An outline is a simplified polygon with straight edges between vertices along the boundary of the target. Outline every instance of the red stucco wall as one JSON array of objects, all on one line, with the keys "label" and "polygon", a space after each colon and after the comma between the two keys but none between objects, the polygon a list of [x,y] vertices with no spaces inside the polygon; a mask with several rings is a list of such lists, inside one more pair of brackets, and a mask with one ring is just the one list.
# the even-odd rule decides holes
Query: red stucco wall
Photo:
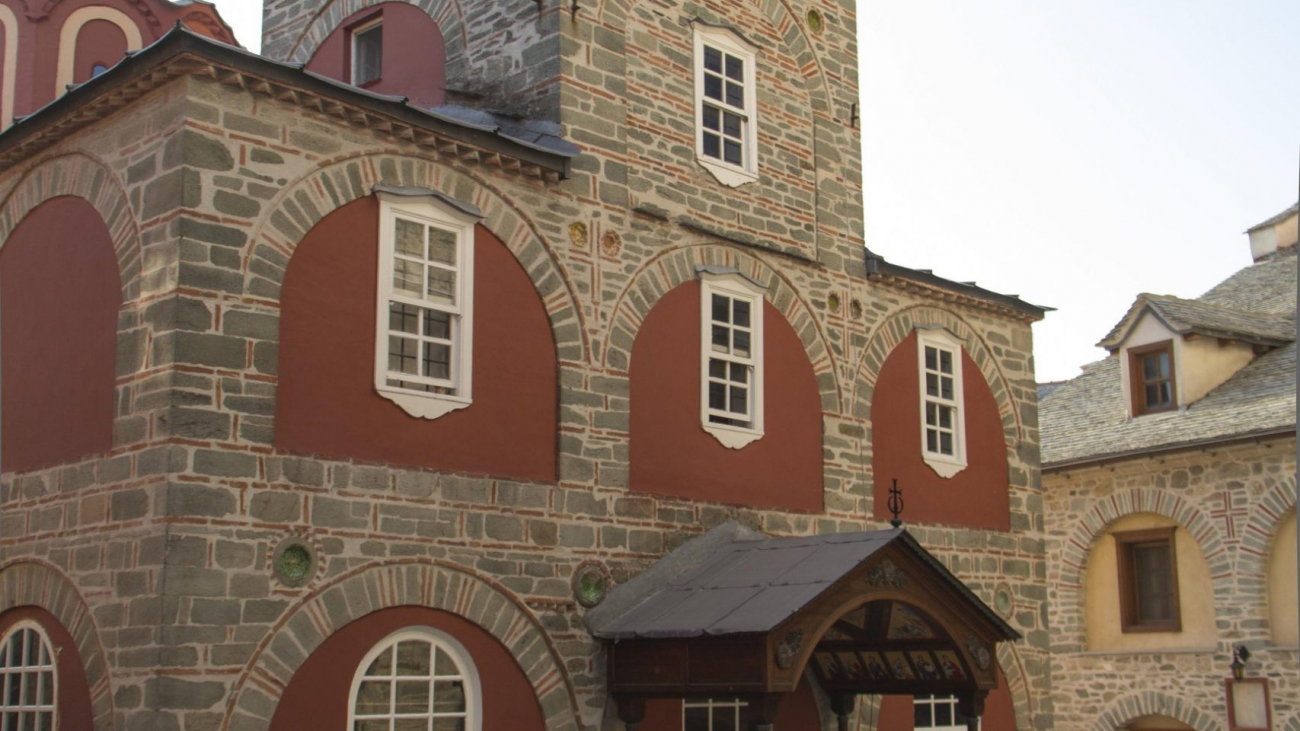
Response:
[{"label": "red stucco wall", "polygon": [[[0,4],[9,8],[17,18],[19,36],[15,93],[15,116],[22,116],[32,113],[55,98],[60,35],[65,22],[73,12],[87,6],[105,6],[121,11],[140,29],[143,45],[148,45],[171,29],[177,20],[183,20],[193,31],[231,43],[235,42],[213,7],[201,4],[178,6],[167,0],[144,0],[138,3],[131,0],[58,0],[50,7],[48,0],[27,2],[31,7],[30,14],[21,0],[0,0]],[[121,52],[107,59],[110,66],[121,60]],[[81,59],[74,57],[74,67],[80,69]],[[148,8],[150,13],[141,12],[140,6]],[[36,15],[38,19],[30,19],[29,14]],[[77,81],[84,80],[77,74]]]},{"label": "red stucco wall", "polygon": [[735,504],[818,512],[823,507],[820,397],[816,378],[798,335],[774,306],[764,303],[765,408],[763,437],[736,451],[723,446],[700,426],[701,363],[699,282],[687,282],[666,294],[646,317],[634,342],[631,366],[630,487],[636,491]]},{"label": "red stucco wall", "polygon": [[544,719],[531,685],[511,655],[496,639],[481,628],[456,615],[424,607],[402,606],[374,612],[343,627],[328,638],[299,668],[282,696],[271,723],[271,731],[346,731],[349,710],[348,705],[353,677],[364,656],[380,641],[397,630],[415,626],[431,627],[449,634],[461,643],[472,658],[482,683],[483,727],[486,731],[545,731]]},{"label": "red stucco wall", "polygon": [[556,480],[557,408],[557,356],[546,311],[527,274],[500,241],[480,225],[476,231],[473,337],[473,405],[433,420],[415,419],[374,391],[375,323],[379,202],[370,196],[345,206],[320,221],[300,243],[289,265],[282,292],[281,337],[275,445],[286,451],[538,481]]},{"label": "red stucco wall", "polygon": [[887,508],[888,490],[896,477],[906,503],[902,517],[906,523],[926,523],[1009,530],[1008,464],[1001,420],[993,395],[978,367],[963,349],[962,370],[968,467],[949,479],[940,478],[922,459],[921,442],[920,385],[916,336],[914,332],[896,346],[881,369],[874,392],[871,412],[875,518],[886,519],[891,515]]},{"label": "red stucco wall", "polygon": [[3,471],[20,471],[74,460],[111,449],[115,380],[116,333],[121,284],[112,239],[99,213],[81,198],[60,197],[38,206],[18,225],[0,250],[0,447]]},{"label": "red stucco wall", "polygon": [[[1004,677],[999,670],[998,687],[986,696],[984,713],[981,719],[980,731],[1016,731],[1014,705]],[[915,731],[912,696],[883,696],[875,726],[868,723],[863,727],[877,731]]]},{"label": "red stucco wall", "polygon": [[35,623],[43,629],[55,655],[57,699],[56,704],[59,729],[91,729],[94,723],[88,683],[83,662],[76,644],[69,632],[53,615],[39,607],[25,606],[12,609],[0,615],[0,636],[2,636],[18,623],[25,620]]},{"label": "red stucco wall", "polygon": [[79,83],[92,78],[94,65],[99,64],[110,67],[120,61],[127,49],[127,40],[121,29],[115,24],[102,20],[94,20],[83,26],[76,39],[76,51],[74,59],[74,82]]},{"label": "red stucco wall", "polygon": [[[774,726],[777,731],[821,731],[823,727],[820,721],[820,716],[815,697],[806,679],[803,679],[794,692],[787,695],[781,700]],[[676,699],[655,699],[647,702],[645,720],[637,727],[637,731],[683,731],[683,701]]]},{"label": "red stucco wall", "polygon": [[366,8],[345,19],[325,40],[307,65],[307,69],[346,82],[351,82],[351,56],[349,28],[383,15],[383,40],[382,79],[365,87],[371,91],[386,94],[408,96],[412,105],[428,108],[442,104],[444,99],[446,57],[442,35],[435,21],[418,7],[400,2],[392,2]]}]

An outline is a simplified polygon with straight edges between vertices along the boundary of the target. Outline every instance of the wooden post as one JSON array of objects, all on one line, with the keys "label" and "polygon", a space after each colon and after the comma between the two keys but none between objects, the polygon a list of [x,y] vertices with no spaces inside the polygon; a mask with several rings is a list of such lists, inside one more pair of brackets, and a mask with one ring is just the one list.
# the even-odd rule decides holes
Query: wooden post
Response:
[{"label": "wooden post", "polygon": [[748,709],[750,731],[773,731],[773,725],[776,717],[779,704],[784,695],[780,693],[769,693],[755,696],[749,696],[744,698],[748,705]]},{"label": "wooden post", "polygon": [[644,719],[646,710],[646,703],[644,698],[635,696],[615,696],[619,718],[625,725],[627,731],[634,731]]},{"label": "wooden post", "polygon": [[958,708],[966,718],[968,731],[979,731],[979,720],[984,711],[985,701],[988,691],[984,690],[975,690],[957,694]]},{"label": "wooden post", "polygon": [[830,695],[830,704],[832,711],[836,714],[838,727],[838,731],[849,731],[849,718],[855,709],[857,694],[840,693]]}]

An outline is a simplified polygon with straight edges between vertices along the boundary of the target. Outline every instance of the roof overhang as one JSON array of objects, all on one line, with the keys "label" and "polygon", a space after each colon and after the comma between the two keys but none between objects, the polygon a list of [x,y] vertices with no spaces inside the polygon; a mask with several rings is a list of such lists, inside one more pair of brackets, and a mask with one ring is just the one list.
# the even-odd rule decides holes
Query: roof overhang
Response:
[{"label": "roof overhang", "polygon": [[1031,322],[1039,321],[1056,308],[1035,305],[1021,299],[1017,296],[997,293],[968,282],[959,282],[934,275],[933,271],[913,269],[889,262],[882,257],[866,249],[866,270],[868,278],[918,294],[958,303],[962,305],[996,313],[1001,315]]},{"label": "roof overhang", "polygon": [[[623,708],[653,697],[745,696],[766,699],[793,691],[808,670],[832,698],[850,699],[863,694],[953,694],[971,699],[976,714],[984,696],[998,684],[996,645],[1019,639],[1020,635],[902,529],[798,538],[770,539],[753,533],[719,542],[703,552],[689,543],[678,550],[696,553],[694,564],[676,575],[670,570],[639,584],[636,579],[610,593],[611,609],[589,613],[588,626],[594,636],[608,641],[608,686]],[[678,560],[676,551],[663,560],[669,564]],[[710,542],[709,533],[696,541]]]},{"label": "roof overhang", "polygon": [[405,98],[374,94],[307,71],[298,66],[275,62],[239,48],[210,40],[179,24],[156,42],[131,54],[108,71],[78,86],[0,133],[0,169],[16,165],[159,88],[185,76],[204,78],[259,96],[272,98],[334,119],[349,126],[369,129],[377,134],[422,147],[439,156],[493,166],[529,177],[555,181],[568,176],[570,157],[505,136],[497,126],[470,123],[409,105]]}]

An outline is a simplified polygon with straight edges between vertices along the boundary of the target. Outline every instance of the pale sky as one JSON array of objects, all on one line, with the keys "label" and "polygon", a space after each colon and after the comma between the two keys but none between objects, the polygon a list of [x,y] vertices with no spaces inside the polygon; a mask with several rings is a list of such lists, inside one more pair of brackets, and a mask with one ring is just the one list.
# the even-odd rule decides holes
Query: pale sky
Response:
[{"label": "pale sky", "polygon": [[[888,260],[1058,308],[1034,328],[1038,380],[1066,379],[1105,354],[1094,346],[1142,291],[1193,298],[1251,261],[1244,230],[1295,203],[1300,185],[1300,95],[1295,94],[1300,58],[1300,1],[1282,0],[875,0],[859,3],[864,190],[867,246]],[[215,0],[245,47],[260,48],[260,0]]]}]

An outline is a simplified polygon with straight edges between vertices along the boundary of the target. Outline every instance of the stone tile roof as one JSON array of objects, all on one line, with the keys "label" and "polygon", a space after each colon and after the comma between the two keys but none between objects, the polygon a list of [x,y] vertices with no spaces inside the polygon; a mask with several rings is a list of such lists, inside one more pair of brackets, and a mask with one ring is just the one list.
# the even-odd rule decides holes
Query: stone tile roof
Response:
[{"label": "stone tile roof", "polygon": [[[1258,357],[1203,398],[1179,411],[1129,418],[1122,391],[1121,365],[1117,354],[1084,367],[1082,374],[1052,390],[1040,400],[1042,463],[1046,467],[1294,429],[1296,422],[1296,345],[1292,341]],[[1253,311],[1258,324],[1238,328],[1265,331],[1271,336],[1282,338],[1282,323],[1291,323],[1285,339],[1294,339],[1296,256],[1293,252],[1263,261],[1239,271],[1196,300],[1162,298],[1159,304],[1179,318],[1199,317],[1216,325],[1239,324],[1238,317]]]},{"label": "stone tile roof", "polygon": [[605,602],[587,615],[586,622],[593,636],[603,639],[658,639],[770,632],[846,576],[877,551],[897,542],[927,563],[942,580],[971,602],[971,610],[980,612],[1011,640],[1020,635],[982,602],[903,528],[787,538],[770,538],[732,522],[716,528],[675,550],[646,572],[611,591]]},{"label": "stone tile roof", "polygon": [[1144,294],[1140,295],[1125,317],[1097,346],[1114,350],[1119,347],[1143,313],[1150,311],[1172,331],[1181,335],[1194,333],[1206,336],[1239,340],[1255,344],[1277,346],[1294,340],[1295,328],[1295,313],[1279,314],[1243,310],[1198,300],[1189,300],[1167,295]]}]

